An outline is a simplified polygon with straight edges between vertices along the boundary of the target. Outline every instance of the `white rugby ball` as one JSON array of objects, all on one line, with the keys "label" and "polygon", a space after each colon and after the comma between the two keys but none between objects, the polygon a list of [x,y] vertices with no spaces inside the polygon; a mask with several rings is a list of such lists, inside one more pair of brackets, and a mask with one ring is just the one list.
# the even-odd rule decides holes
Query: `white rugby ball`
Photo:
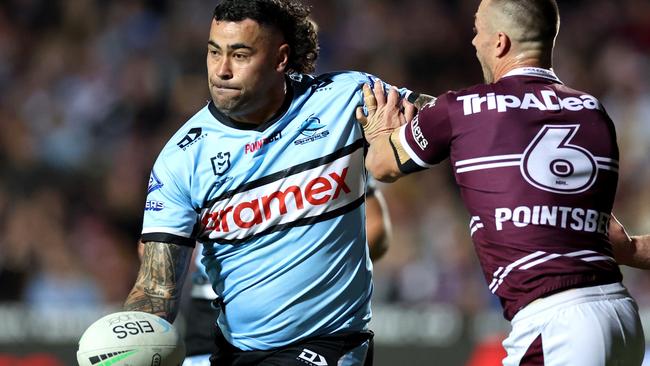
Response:
[{"label": "white rugby ball", "polygon": [[79,366],[177,366],[181,365],[185,356],[185,347],[182,339],[174,326],[162,318],[149,313],[134,311],[125,311],[106,315],[89,326],[80,338],[77,359]]}]

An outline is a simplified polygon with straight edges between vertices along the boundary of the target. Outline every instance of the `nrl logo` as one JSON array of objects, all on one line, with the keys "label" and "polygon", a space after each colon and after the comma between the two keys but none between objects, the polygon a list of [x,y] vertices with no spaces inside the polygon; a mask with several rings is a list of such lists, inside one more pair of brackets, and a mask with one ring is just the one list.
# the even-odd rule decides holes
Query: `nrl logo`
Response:
[{"label": "nrl logo", "polygon": [[219,152],[216,156],[211,158],[211,162],[213,170],[214,175],[220,176],[224,174],[230,167],[230,152]]}]

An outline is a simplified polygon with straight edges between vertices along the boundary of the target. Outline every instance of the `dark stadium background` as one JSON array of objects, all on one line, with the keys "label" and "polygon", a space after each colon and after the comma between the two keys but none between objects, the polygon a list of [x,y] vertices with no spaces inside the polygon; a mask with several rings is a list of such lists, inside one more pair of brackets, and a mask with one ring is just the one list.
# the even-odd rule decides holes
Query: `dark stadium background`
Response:
[{"label": "dark stadium background", "polygon": [[[214,1],[74,0],[0,0],[0,365],[73,365],[78,336],[95,319],[118,308],[130,289],[137,269],[136,249],[148,176],[154,157],[172,132],[206,102],[205,47]],[[376,284],[373,327],[377,334],[376,365],[464,365],[475,346],[486,339],[496,339],[509,329],[479,270],[468,233],[468,217],[460,203],[447,165],[443,165],[382,188],[388,199],[395,232],[388,256],[375,265]],[[562,26],[555,57],[556,72],[565,83],[599,96],[617,124],[621,154],[621,176],[615,212],[634,234],[650,231],[650,0],[560,0]],[[473,16],[479,0],[448,1],[436,0],[312,0],[314,18],[320,26],[321,51],[318,72],[346,69],[366,70],[393,84],[434,94],[480,82],[481,74],[471,45]],[[642,307],[646,325],[650,319],[650,273],[624,268],[625,282]]]}]

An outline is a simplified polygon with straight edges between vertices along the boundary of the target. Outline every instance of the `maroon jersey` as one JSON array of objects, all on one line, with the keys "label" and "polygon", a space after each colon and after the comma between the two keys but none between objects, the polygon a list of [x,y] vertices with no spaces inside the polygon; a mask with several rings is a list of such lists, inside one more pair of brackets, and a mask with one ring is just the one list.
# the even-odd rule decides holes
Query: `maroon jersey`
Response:
[{"label": "maroon jersey", "polygon": [[407,164],[400,167],[407,173],[426,168],[449,157],[464,202],[471,215],[470,232],[490,290],[500,298],[506,319],[511,319],[517,311],[535,299],[568,289],[616,282],[622,279],[607,236],[607,229],[618,180],[618,151],[613,123],[595,97],[564,86],[551,71],[537,68],[521,68],[511,72],[494,84],[476,86],[457,92],[448,92],[423,108],[413,121],[402,127],[400,134],[401,142],[415,164]]}]

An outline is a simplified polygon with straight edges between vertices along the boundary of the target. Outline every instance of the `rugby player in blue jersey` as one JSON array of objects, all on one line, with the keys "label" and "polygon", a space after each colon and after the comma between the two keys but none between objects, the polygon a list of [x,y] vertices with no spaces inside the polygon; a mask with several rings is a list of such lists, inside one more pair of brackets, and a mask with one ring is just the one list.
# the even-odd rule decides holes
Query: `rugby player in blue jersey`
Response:
[{"label": "rugby player in blue jersey", "polygon": [[364,160],[366,144],[354,110],[363,103],[362,84],[380,82],[375,78],[362,72],[342,72],[311,76],[319,50],[314,25],[308,20],[309,9],[295,0],[223,0],[215,8],[207,46],[207,70],[211,101],[179,128],[160,153],[151,171],[141,240],[144,244],[141,266],[136,282],[123,307],[153,313],[171,321],[176,317],[183,284],[196,242],[203,244],[203,263],[221,310],[217,320],[218,332],[212,363],[220,365],[364,365],[372,336],[369,328],[372,267],[366,243],[365,218],[366,175]]},{"label": "rugby player in blue jersey", "polygon": [[[192,275],[191,300],[185,305],[181,307],[180,313],[184,316],[185,324],[185,338],[187,356],[182,366],[210,366],[209,358],[214,350],[214,341],[216,329],[215,320],[219,313],[219,307],[212,306],[217,297],[213,291],[201,260],[202,256],[200,251],[203,246],[199,244],[195,250],[195,264]],[[366,198],[366,230],[370,257],[373,263],[385,255],[388,250],[391,230],[391,224],[385,201],[381,192],[376,188],[374,183],[369,183]],[[372,356],[368,354],[366,360],[369,365]],[[373,351],[372,339],[368,353]],[[369,182],[375,181],[369,178]]]}]

